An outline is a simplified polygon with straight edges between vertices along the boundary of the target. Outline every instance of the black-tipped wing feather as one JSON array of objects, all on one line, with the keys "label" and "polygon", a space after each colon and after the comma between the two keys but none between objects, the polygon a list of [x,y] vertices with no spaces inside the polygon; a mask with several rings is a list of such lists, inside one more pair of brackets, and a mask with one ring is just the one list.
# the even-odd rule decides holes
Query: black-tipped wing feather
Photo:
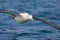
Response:
[{"label": "black-tipped wing feather", "polygon": [[54,23],[47,20],[43,18],[38,18],[34,17],[32,18],[39,21],[43,21],[42,22],[47,24],[60,30],[60,26]]},{"label": "black-tipped wing feather", "polygon": [[0,10],[0,12],[10,14],[14,16],[21,16],[16,12],[5,10]]}]

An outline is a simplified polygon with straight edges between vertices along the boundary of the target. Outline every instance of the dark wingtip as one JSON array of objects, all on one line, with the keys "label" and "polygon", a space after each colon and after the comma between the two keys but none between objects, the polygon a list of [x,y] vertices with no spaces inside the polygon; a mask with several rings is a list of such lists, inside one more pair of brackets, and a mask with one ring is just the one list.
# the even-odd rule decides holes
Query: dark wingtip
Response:
[{"label": "dark wingtip", "polygon": [[4,10],[6,9],[2,10],[0,8],[0,12],[10,14],[14,16],[21,16],[16,12],[11,11],[7,10]]},{"label": "dark wingtip", "polygon": [[0,12],[6,12],[6,10],[0,10]]}]

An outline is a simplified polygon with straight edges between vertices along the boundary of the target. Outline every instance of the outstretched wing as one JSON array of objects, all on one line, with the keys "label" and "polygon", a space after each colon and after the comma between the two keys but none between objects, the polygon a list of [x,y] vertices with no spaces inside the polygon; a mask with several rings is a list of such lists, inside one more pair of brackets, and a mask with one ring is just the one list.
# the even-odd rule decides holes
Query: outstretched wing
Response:
[{"label": "outstretched wing", "polygon": [[[33,19],[44,22],[45,23],[49,25],[58,29],[60,29],[60,26],[54,23],[47,20],[43,18],[41,18],[33,17]],[[10,14],[16,17],[17,16],[22,16],[17,13],[12,11],[4,10],[0,10],[0,12]]]},{"label": "outstretched wing", "polygon": [[0,10],[0,12],[10,14],[14,16],[21,16],[16,12],[5,10]]},{"label": "outstretched wing", "polygon": [[32,18],[39,21],[43,21],[42,22],[47,24],[60,30],[60,26],[54,23],[47,20],[43,18],[40,18],[34,17]]}]

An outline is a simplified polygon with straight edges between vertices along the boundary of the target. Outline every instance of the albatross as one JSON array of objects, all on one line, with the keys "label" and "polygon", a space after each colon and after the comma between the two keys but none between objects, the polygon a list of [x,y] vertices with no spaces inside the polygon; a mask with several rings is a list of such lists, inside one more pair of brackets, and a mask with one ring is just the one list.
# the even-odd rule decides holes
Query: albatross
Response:
[{"label": "albatross", "polygon": [[28,13],[20,13],[19,15],[19,13],[7,10],[0,10],[0,12],[8,14],[12,14],[10,15],[14,16],[16,21],[21,23],[25,23],[31,20],[35,20],[40,21],[49,25],[55,28],[60,30],[60,26],[55,23],[49,21],[43,18],[36,17],[31,15]]}]

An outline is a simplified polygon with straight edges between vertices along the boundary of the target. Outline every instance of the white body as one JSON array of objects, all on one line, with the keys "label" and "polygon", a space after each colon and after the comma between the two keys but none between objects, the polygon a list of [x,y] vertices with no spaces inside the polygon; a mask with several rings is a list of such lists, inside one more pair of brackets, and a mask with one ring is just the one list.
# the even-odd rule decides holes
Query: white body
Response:
[{"label": "white body", "polygon": [[21,22],[19,23],[24,23],[29,21],[32,20],[33,20],[32,15],[30,15],[27,13],[20,13],[21,16],[19,16],[15,17],[16,21]]}]

